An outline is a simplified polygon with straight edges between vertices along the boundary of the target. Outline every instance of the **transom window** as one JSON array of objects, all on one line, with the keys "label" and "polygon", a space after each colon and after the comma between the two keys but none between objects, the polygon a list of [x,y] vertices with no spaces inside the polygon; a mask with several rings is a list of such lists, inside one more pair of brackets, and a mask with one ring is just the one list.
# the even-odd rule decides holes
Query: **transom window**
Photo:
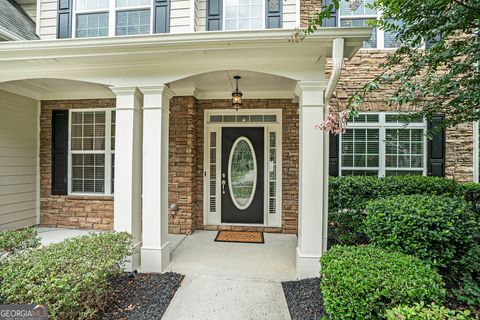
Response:
[{"label": "transom window", "polygon": [[[349,2],[341,1],[338,17],[339,21],[338,25],[342,27],[359,27],[368,26],[366,21],[379,18],[381,13],[376,10],[370,8],[367,6],[373,4],[376,0],[365,0],[360,2],[359,7],[355,10],[351,10]],[[374,29],[372,31],[372,35],[370,39],[363,42],[363,48],[377,48],[381,49],[386,48],[395,48],[400,45],[395,40],[396,34],[391,32]]]},{"label": "transom window", "polygon": [[265,14],[264,5],[265,1],[259,0],[224,0],[224,30],[235,30],[258,29],[263,29],[265,24],[264,19]]},{"label": "transom window", "polygon": [[415,120],[407,124],[398,119],[398,114],[390,113],[361,113],[359,116],[349,121],[346,132],[340,136],[340,175],[390,176],[395,175],[421,175],[426,173],[426,133],[427,127],[426,122],[421,119]]},{"label": "transom window", "polygon": [[95,37],[121,35],[129,35],[150,34],[152,29],[152,21],[153,17],[151,8],[152,6],[152,0],[75,0],[75,15],[74,22],[75,37],[79,38],[88,37]]},{"label": "transom window", "polygon": [[69,154],[69,193],[74,194],[104,194],[108,195],[113,193],[114,177],[115,128],[115,111],[112,109],[71,110],[70,115]]}]

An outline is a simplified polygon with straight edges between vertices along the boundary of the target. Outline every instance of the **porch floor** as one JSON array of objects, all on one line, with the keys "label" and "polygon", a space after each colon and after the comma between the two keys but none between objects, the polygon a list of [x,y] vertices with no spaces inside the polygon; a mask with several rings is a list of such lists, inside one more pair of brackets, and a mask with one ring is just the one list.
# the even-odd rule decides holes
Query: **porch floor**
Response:
[{"label": "porch floor", "polygon": [[264,233],[265,244],[237,243],[215,242],[216,231],[196,231],[191,235],[186,237],[173,251],[171,255],[171,262],[165,271],[171,271],[186,275],[205,276],[244,280],[265,280],[278,282],[292,280],[296,278],[295,260],[296,256],[297,237],[293,235]]}]

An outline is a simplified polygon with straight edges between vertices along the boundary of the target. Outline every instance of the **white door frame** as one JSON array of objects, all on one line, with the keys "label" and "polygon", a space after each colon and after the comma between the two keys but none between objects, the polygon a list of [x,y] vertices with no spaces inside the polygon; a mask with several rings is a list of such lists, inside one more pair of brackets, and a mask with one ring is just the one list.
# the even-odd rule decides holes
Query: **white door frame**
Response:
[{"label": "white door frame", "polygon": [[[272,227],[281,227],[282,223],[282,109],[239,109],[238,111],[230,109],[204,110],[204,171],[203,175],[204,185],[204,204],[203,209],[205,225],[234,225],[249,226]],[[221,132],[223,127],[264,127],[264,198],[264,224],[246,224],[222,223],[221,218],[221,145]],[[259,115],[276,116],[276,121],[268,122],[264,121],[248,122],[237,121],[227,122],[224,121],[214,122],[209,121],[212,115],[217,116],[238,116],[242,117]],[[274,153],[276,161],[275,166],[269,162],[271,152]],[[270,136],[271,132],[275,137],[275,146],[270,147]],[[270,181],[270,167],[274,171],[276,179]],[[270,182],[275,183],[275,190],[270,191]],[[210,134],[215,137],[215,144],[211,143]],[[215,154],[215,159],[211,161],[211,154]],[[274,205],[270,208],[270,200],[274,201]],[[211,184],[216,190],[210,190]],[[214,173],[211,169],[215,168]]]}]

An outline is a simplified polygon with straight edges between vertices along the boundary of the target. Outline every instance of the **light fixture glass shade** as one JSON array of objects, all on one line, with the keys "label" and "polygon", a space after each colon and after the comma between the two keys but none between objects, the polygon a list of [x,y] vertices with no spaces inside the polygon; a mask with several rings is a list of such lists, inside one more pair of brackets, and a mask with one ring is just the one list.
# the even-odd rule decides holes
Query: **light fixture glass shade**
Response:
[{"label": "light fixture glass shade", "polygon": [[232,92],[232,105],[236,108],[237,108],[241,107],[242,103],[242,92],[238,91],[240,90],[234,90],[236,91]]}]

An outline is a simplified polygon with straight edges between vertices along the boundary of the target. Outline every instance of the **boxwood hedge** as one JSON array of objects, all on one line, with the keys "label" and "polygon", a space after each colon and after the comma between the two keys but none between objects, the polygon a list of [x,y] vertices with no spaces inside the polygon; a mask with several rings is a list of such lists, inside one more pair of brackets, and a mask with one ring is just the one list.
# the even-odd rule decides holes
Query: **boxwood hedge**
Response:
[{"label": "boxwood hedge", "polygon": [[445,296],[444,285],[440,275],[426,263],[415,257],[395,252],[391,252],[369,245],[367,246],[335,246],[324,254],[321,259],[321,288],[326,310],[331,319],[384,319],[386,310],[401,304],[411,305],[424,301],[428,303],[433,302],[442,303]]},{"label": "boxwood hedge", "polygon": [[121,264],[129,253],[130,247],[130,236],[126,233],[107,233],[103,234],[95,234],[69,239],[57,244],[53,244],[26,251],[21,254],[13,256],[0,265],[0,295],[2,303],[29,304],[47,304],[49,314],[52,319],[92,319],[108,303],[112,288],[109,282],[110,278],[122,272]]},{"label": "boxwood hedge", "polygon": [[442,274],[452,277],[469,273],[479,268],[480,247],[479,240],[479,226],[474,214],[468,207],[464,200],[460,198],[443,196],[411,195],[409,196],[397,196],[371,201],[366,207],[365,231],[372,244],[388,249],[398,251],[416,256],[431,263],[439,268]]},{"label": "boxwood hedge", "polygon": [[445,307],[437,305],[432,303],[431,305],[425,306],[423,302],[410,307],[406,307],[402,306],[396,307],[386,311],[386,320],[466,320],[471,319],[471,313],[467,310],[459,311],[461,310],[452,310]]},{"label": "boxwood hedge", "polygon": [[[368,239],[364,233],[365,208],[370,200],[372,200],[397,195],[411,195],[415,194],[432,195],[458,196],[463,197],[463,190],[460,184],[453,180],[444,178],[423,176],[394,176],[381,178],[373,177],[351,176],[343,177],[331,177],[329,183],[329,206],[330,236],[334,239],[336,243],[348,245],[353,244],[363,244],[368,243]],[[480,197],[480,186],[478,194]]]}]

